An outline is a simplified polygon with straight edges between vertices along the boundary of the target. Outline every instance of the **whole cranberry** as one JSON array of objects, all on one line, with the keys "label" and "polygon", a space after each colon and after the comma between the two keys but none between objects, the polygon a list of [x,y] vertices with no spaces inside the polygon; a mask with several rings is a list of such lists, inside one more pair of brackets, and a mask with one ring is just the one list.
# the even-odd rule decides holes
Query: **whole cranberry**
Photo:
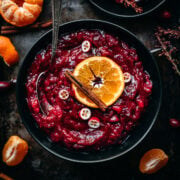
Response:
[{"label": "whole cranberry", "polygon": [[166,11],[163,11],[161,15],[162,17],[162,18],[166,19],[170,19],[171,17],[171,13],[169,11],[165,10]]},{"label": "whole cranberry", "polygon": [[169,123],[173,128],[177,128],[180,127],[180,121],[174,118],[170,118],[172,119],[169,119]]}]

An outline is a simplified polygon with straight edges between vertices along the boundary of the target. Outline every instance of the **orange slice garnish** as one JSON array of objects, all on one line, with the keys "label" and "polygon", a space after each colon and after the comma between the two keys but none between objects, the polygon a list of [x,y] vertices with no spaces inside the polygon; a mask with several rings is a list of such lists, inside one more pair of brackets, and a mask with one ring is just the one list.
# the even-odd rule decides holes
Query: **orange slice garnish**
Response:
[{"label": "orange slice garnish", "polygon": [[[109,58],[105,57],[95,56],[87,59],[78,64],[75,68],[73,75],[76,76],[79,81],[84,85],[91,89],[93,93],[94,93],[108,106],[112,105],[120,96],[122,93],[124,89],[124,78],[123,73],[119,65]],[[80,102],[90,107],[97,108],[97,105],[93,102],[78,88],[73,84],[72,87],[74,90],[76,99]]]}]

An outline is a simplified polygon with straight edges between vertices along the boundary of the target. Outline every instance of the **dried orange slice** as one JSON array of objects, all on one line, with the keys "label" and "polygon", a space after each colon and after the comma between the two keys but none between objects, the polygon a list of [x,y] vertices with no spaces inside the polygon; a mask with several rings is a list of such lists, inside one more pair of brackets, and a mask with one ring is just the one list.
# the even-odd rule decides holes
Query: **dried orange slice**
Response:
[{"label": "dried orange slice", "polygon": [[18,62],[19,58],[19,55],[14,46],[8,37],[2,36],[0,36],[0,55],[3,59],[5,63],[9,66],[10,66]]},{"label": "dried orange slice", "polygon": [[[73,75],[76,76],[79,81],[90,89],[91,89],[93,93],[94,93],[108,106],[112,105],[120,96],[122,93],[124,89],[124,78],[123,73],[119,65],[109,58],[105,57],[98,56],[94,56],[87,59],[86,59],[77,65],[74,70]],[[82,90],[78,89],[73,83],[72,88],[74,89],[75,95],[78,101],[90,107],[97,108],[97,105],[93,102],[85,95],[80,91]]]}]

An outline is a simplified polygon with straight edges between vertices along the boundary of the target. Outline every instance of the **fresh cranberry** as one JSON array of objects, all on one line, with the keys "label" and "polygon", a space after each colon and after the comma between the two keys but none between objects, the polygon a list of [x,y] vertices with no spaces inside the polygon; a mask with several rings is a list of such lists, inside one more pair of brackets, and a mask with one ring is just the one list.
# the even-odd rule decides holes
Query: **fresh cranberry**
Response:
[{"label": "fresh cranberry", "polygon": [[169,11],[165,10],[166,11],[163,11],[161,15],[162,17],[162,18],[166,19],[170,19],[171,17],[171,13]]},{"label": "fresh cranberry", "polygon": [[169,123],[173,128],[177,128],[180,127],[180,121],[176,119],[172,118],[170,120],[169,118]]}]

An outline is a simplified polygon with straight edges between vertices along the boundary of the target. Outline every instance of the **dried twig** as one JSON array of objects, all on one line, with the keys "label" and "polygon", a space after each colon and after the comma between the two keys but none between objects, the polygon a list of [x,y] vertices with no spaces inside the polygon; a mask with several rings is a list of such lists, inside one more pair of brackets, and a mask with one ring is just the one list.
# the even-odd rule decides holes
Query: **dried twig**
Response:
[{"label": "dried twig", "polygon": [[132,7],[136,12],[137,13],[142,13],[143,12],[143,8],[138,6],[136,1],[134,0],[116,0],[117,4],[118,3],[124,4],[125,7]]},{"label": "dried twig", "polygon": [[160,52],[159,56],[165,56],[173,66],[173,68],[180,77],[180,71],[178,67],[179,64],[178,60],[172,57],[173,53],[177,52],[177,47],[173,46],[171,42],[171,39],[177,39],[177,41],[180,37],[180,28],[179,26],[177,30],[169,29],[163,29],[162,27],[158,27],[158,29],[156,33],[155,34],[156,37],[162,49],[161,54]]}]

